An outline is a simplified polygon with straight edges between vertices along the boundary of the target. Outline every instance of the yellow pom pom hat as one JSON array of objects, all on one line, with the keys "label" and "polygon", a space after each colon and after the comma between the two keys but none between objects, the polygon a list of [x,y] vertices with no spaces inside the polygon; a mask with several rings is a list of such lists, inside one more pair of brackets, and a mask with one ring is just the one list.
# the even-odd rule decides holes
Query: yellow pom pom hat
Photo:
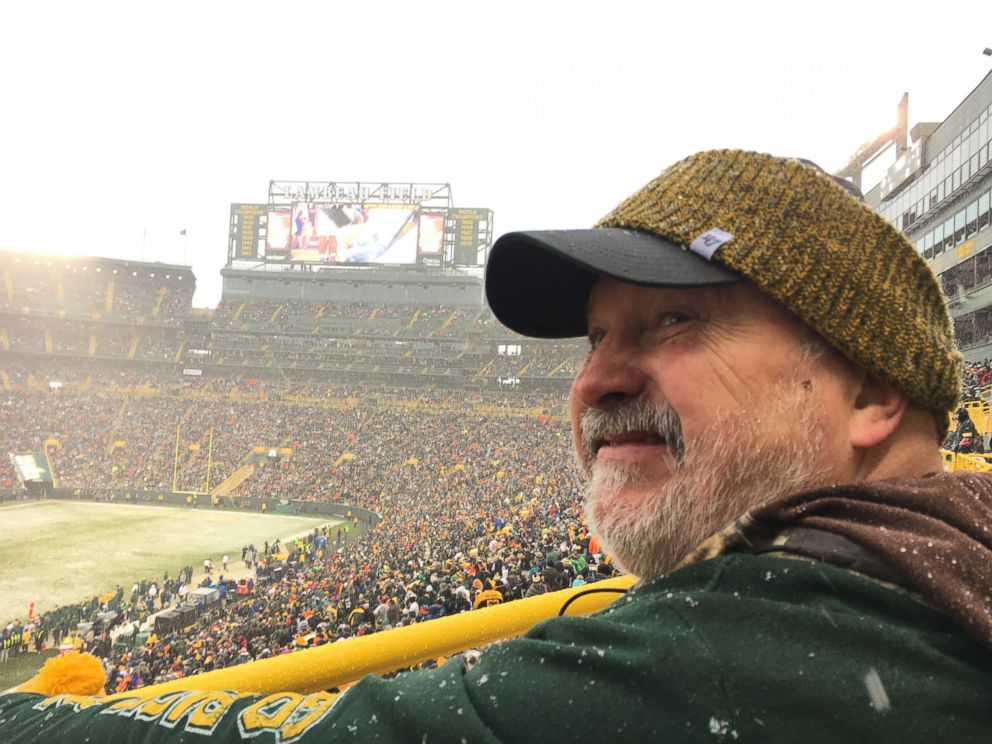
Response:
[{"label": "yellow pom pom hat", "polygon": [[591,229],[517,232],[504,235],[494,245],[487,267],[486,292],[491,309],[502,323],[520,333],[545,339],[586,335],[585,305],[594,282],[601,275],[641,285],[665,287],[706,286],[748,280],[782,304],[852,361],[903,391],[910,399],[944,420],[957,403],[960,390],[961,356],[954,346],[953,329],[940,286],[930,267],[906,238],[862,201],[855,188],[806,161],[743,151],[706,151],[679,161],[619,205]]},{"label": "yellow pom pom hat", "polygon": [[61,694],[87,695],[92,696],[102,693],[106,679],[104,669],[99,659],[90,654],[72,651],[63,656],[58,656],[48,659],[42,668],[29,680],[16,688],[16,692],[35,693],[50,696]]}]

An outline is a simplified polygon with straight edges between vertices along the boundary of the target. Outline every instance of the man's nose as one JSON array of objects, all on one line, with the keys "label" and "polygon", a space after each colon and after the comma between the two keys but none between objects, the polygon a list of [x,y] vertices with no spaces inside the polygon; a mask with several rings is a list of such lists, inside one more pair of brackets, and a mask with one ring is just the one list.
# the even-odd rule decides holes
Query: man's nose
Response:
[{"label": "man's nose", "polygon": [[605,340],[591,351],[575,380],[573,387],[573,396],[586,407],[601,407],[628,397],[636,397],[642,393],[646,384],[646,377],[638,362],[636,351],[628,346]]}]

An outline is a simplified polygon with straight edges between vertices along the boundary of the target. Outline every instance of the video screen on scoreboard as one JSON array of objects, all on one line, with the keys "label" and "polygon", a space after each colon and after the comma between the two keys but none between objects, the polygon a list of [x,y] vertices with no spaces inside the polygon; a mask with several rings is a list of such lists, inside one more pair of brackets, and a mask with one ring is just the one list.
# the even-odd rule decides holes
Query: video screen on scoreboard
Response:
[{"label": "video screen on scoreboard", "polygon": [[[266,259],[321,263],[399,264],[416,264],[422,244],[419,239],[422,215],[415,205],[310,204],[296,201],[289,209],[269,210],[266,250]],[[432,234],[424,247],[437,253],[441,252]],[[438,229],[434,215],[426,215],[429,231]]]},{"label": "video screen on scoreboard", "polygon": [[265,253],[265,258],[269,260],[284,260],[289,257],[289,251],[291,232],[291,212],[287,209],[270,209],[267,215]]},{"label": "video screen on scoreboard", "polygon": [[443,253],[444,239],[445,212],[421,212],[419,219],[418,256],[439,256]]}]

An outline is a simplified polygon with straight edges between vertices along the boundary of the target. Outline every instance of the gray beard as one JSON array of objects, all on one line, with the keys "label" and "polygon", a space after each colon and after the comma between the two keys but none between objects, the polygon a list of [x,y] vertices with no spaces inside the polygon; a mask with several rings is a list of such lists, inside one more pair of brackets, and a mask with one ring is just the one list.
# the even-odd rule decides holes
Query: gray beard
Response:
[{"label": "gray beard", "polygon": [[[670,475],[665,483],[652,488],[635,464],[600,463],[587,451],[587,462],[591,463],[591,477],[585,491],[585,512],[591,531],[598,536],[604,549],[622,569],[647,581],[670,572],[701,542],[749,510],[779,498],[820,485],[826,471],[817,461],[823,437],[813,422],[811,399],[801,390],[785,391],[784,387],[769,398],[775,402],[756,411],[746,411],[718,416],[708,428],[683,445],[668,462]],[[645,496],[636,507],[622,508],[612,503],[626,486],[644,488]],[[659,407],[655,417],[675,415]],[[656,407],[639,400],[635,406]],[[675,420],[681,444],[681,428]]]}]

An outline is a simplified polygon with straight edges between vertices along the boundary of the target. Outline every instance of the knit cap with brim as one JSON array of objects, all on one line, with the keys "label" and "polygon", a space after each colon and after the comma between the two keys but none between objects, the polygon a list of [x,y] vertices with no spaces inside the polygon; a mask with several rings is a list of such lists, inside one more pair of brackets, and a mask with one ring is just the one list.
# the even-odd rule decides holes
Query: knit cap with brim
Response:
[{"label": "knit cap with brim", "polygon": [[512,233],[502,237],[493,248],[486,277],[488,299],[496,316],[513,330],[545,338],[584,335],[585,301],[598,275],[655,286],[699,286],[747,279],[781,303],[850,360],[902,390],[912,401],[944,418],[958,404],[961,380],[961,356],[954,344],[952,323],[938,281],[924,259],[901,233],[827,174],[806,162],[750,152],[725,150],[702,152],[676,163],[605,216],[592,230]]}]

